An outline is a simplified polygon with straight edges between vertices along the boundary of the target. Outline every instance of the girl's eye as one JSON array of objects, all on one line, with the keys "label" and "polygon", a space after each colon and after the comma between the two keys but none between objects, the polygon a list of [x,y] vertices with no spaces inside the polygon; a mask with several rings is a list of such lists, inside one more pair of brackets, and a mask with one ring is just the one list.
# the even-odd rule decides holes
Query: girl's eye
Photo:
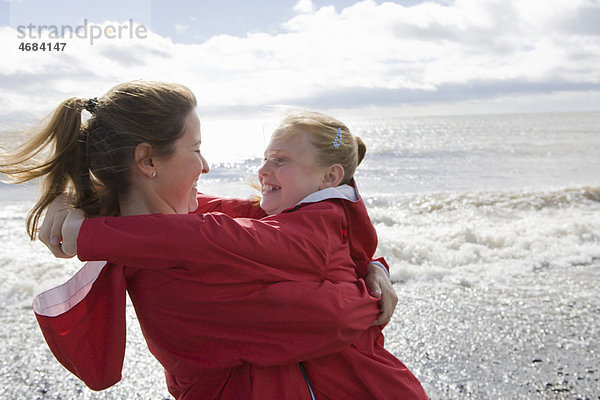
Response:
[{"label": "girl's eye", "polygon": [[280,166],[280,164],[284,163],[287,161],[286,158],[280,157],[265,157],[263,160],[263,165],[270,163],[272,167],[274,167],[276,168]]}]

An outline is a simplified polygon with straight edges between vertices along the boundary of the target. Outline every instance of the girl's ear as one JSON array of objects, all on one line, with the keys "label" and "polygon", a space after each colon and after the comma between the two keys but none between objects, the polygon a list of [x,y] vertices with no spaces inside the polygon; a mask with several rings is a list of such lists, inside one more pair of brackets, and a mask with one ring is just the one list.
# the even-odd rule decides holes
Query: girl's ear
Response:
[{"label": "girl's ear", "polygon": [[339,185],[342,181],[344,176],[344,168],[339,164],[335,164],[328,167],[327,168],[324,175],[323,180],[319,187],[319,191],[320,190],[331,187],[335,187]]},{"label": "girl's ear", "polygon": [[136,146],[134,154],[135,166],[140,173],[146,176],[151,178],[156,176],[156,167],[152,159],[153,155],[152,150],[152,146],[147,143],[141,143]]}]

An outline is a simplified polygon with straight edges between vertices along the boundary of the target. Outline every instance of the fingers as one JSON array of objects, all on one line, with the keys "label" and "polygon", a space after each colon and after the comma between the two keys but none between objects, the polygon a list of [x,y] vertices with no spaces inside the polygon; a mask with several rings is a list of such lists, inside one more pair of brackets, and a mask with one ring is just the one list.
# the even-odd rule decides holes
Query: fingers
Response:
[{"label": "fingers", "polygon": [[61,231],[64,221],[68,214],[71,203],[71,199],[67,194],[62,194],[55,199],[48,208],[38,235],[41,242],[45,244],[55,257],[62,258],[70,258],[72,256],[65,253],[61,247],[62,236]]},{"label": "fingers", "polygon": [[60,212],[56,213],[52,224],[50,238],[50,245],[59,245],[62,240],[62,236],[61,232],[63,224],[68,214],[68,209],[65,209]]},{"label": "fingers", "polygon": [[62,228],[61,233],[63,239],[61,245],[61,251],[69,257],[71,257],[77,254],[77,238],[85,217],[84,213],[78,209],[72,209],[68,214],[61,225]]},{"label": "fingers", "polygon": [[381,311],[376,320],[372,324],[372,326],[377,326],[386,325],[390,322],[393,315],[394,309],[384,297],[381,298],[380,305]]},{"label": "fingers", "polygon": [[385,316],[382,314],[380,314],[376,320],[370,325],[373,326],[384,326],[388,324],[391,320],[392,319]]},{"label": "fingers", "polygon": [[381,311],[377,318],[373,323],[373,326],[387,325],[390,322],[398,302],[398,298],[392,285],[387,277],[384,279],[379,279],[378,282],[381,288],[382,293],[381,297],[380,304]]},{"label": "fingers", "polygon": [[370,294],[375,297],[381,297],[380,304],[381,311],[376,320],[372,324],[372,326],[378,326],[385,325],[390,322],[398,302],[398,298],[391,282],[386,272],[375,263],[371,263],[368,267],[368,273],[365,282]]},{"label": "fingers", "polygon": [[380,279],[378,279],[378,277],[373,274],[369,275],[365,280],[366,285],[369,292],[373,297],[381,297],[382,293],[382,289]]},{"label": "fingers", "polygon": [[376,320],[373,322],[371,326],[378,326],[385,325],[390,322],[393,312],[394,311],[390,312],[384,300],[383,299],[380,301],[380,305],[381,311]]},{"label": "fingers", "polygon": [[68,254],[64,252],[63,252],[62,248],[61,244],[54,246],[48,246],[48,247],[52,253],[56,258],[70,258],[74,257],[75,254]]}]

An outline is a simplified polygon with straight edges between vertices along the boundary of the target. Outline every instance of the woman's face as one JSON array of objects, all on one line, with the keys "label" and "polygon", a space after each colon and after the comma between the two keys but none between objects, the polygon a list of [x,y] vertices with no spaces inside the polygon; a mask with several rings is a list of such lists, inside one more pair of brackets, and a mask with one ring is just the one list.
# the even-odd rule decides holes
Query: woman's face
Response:
[{"label": "woman's face", "polygon": [[175,151],[166,157],[157,159],[156,170],[156,176],[153,183],[156,192],[164,203],[165,213],[169,207],[171,213],[184,214],[195,210],[198,206],[196,197],[197,193],[197,180],[201,174],[209,172],[209,165],[200,152],[201,137],[199,117],[194,110],[185,118],[184,133],[175,143]]},{"label": "woman's face", "polygon": [[290,137],[281,137],[274,135],[264,153],[264,162],[259,170],[258,175],[262,190],[261,208],[269,215],[279,213],[286,209],[294,206],[310,194],[319,190],[324,178],[327,167],[320,166],[316,160],[316,147],[310,142],[307,133],[300,132]]}]

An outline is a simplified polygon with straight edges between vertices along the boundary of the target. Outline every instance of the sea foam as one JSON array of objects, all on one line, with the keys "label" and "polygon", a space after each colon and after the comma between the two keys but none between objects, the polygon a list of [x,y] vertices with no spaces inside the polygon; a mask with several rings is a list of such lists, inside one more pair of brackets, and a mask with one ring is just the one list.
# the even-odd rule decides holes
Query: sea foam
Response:
[{"label": "sea foam", "polygon": [[555,267],[565,268],[592,263],[596,259],[600,259],[600,187],[581,187],[535,191],[522,190],[457,193],[441,193],[418,195],[383,206],[370,207],[370,214],[379,234],[379,253],[386,256],[392,267],[392,278],[399,280],[444,278],[463,281],[480,280],[492,277],[497,278],[507,274],[516,274],[538,268]]}]

